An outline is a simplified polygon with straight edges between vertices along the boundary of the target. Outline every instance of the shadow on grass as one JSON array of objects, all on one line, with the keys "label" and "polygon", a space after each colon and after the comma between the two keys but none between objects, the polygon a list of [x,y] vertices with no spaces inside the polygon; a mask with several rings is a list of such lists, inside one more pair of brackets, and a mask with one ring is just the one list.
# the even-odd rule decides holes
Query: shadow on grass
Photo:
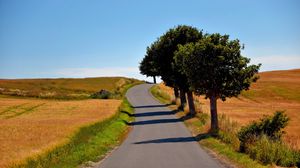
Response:
[{"label": "shadow on grass", "polygon": [[211,135],[208,133],[203,133],[205,134],[200,134],[194,137],[192,136],[188,137],[184,137],[168,138],[157,139],[141,141],[133,143],[134,144],[151,144],[168,143],[180,143],[191,142],[195,142],[199,141],[203,139],[209,138]]}]

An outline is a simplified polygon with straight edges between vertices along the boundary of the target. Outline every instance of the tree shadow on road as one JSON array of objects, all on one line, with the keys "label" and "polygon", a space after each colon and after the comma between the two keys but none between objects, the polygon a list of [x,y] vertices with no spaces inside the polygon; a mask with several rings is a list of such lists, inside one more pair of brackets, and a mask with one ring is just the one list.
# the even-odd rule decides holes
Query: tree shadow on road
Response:
[{"label": "tree shadow on road", "polygon": [[122,111],[120,112],[129,115],[127,116],[134,117],[141,117],[154,116],[169,115],[171,115],[175,113],[171,111],[165,111],[151,112],[137,113],[133,114],[129,113],[126,111]]},{"label": "tree shadow on road", "polygon": [[163,107],[167,107],[172,104],[159,104],[157,105],[152,105],[138,106],[130,106],[133,108],[150,108]]},{"label": "tree shadow on road", "polygon": [[132,126],[137,125],[143,125],[154,124],[169,123],[182,122],[182,120],[178,119],[155,119],[153,120],[137,121],[136,121],[129,123],[125,121],[124,122],[128,125]]},{"label": "tree shadow on road", "polygon": [[193,136],[187,137],[183,137],[167,138],[157,139],[141,141],[137,142],[132,143],[134,144],[151,144],[168,143],[177,143],[192,142],[196,142],[201,140],[204,139],[211,137],[212,136],[208,133],[202,133],[204,134],[200,134],[194,137]]},{"label": "tree shadow on road", "polygon": [[[191,115],[188,114],[179,118],[161,119],[156,119],[140,121],[136,121],[129,123],[127,121],[123,121],[128,125],[132,125],[130,126],[136,125],[140,125],[155,124],[170,123],[181,122],[192,118],[195,116]],[[136,113],[132,114],[126,111],[122,111],[120,112],[129,115],[127,116],[134,117],[141,117],[158,116],[163,116],[174,115],[176,112],[176,110],[172,110],[174,111],[164,111],[150,112]]]},{"label": "tree shadow on road", "polygon": [[188,114],[185,115],[179,118],[179,119],[183,121],[188,120],[195,117],[195,115],[192,115],[188,113]]}]

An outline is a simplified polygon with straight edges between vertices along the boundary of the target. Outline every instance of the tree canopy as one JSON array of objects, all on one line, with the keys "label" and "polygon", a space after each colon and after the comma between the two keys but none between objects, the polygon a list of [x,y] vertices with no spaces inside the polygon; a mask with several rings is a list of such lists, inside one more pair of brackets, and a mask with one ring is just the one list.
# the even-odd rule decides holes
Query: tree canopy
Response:
[{"label": "tree canopy", "polygon": [[192,90],[199,95],[204,95],[211,100],[211,115],[212,129],[217,130],[218,128],[216,100],[220,98],[225,101],[227,97],[231,97],[239,95],[241,91],[249,89],[251,83],[256,81],[259,77],[254,74],[258,73],[260,65],[247,65],[251,60],[241,55],[241,50],[243,47],[238,40],[230,40],[228,35],[222,35],[215,33],[216,34],[207,35],[196,43],[191,43],[179,46],[179,50],[175,54],[175,59],[178,64],[182,65],[181,70],[187,77]]},{"label": "tree canopy", "polygon": [[158,70],[157,63],[155,60],[155,56],[153,52],[154,50],[148,47],[147,48],[147,53],[141,62],[139,68],[140,69],[140,73],[147,76],[147,77],[150,76],[154,78],[154,83],[156,83],[156,81],[155,77],[160,75]]},{"label": "tree canopy", "polygon": [[176,27],[171,29],[170,29],[158,39],[156,50],[157,56],[157,61],[159,69],[160,76],[161,76],[163,81],[169,86],[173,87],[176,86],[187,91],[188,87],[186,82],[187,80],[186,76],[178,71],[178,68],[175,63],[174,56],[175,51],[177,50],[179,45],[183,45],[188,43],[195,42],[202,38],[202,31],[199,31],[197,28],[189,26],[184,25],[180,25]]},{"label": "tree canopy", "polygon": [[256,81],[259,77],[255,75],[258,72],[260,65],[248,65],[250,59],[242,56],[241,53],[242,46],[240,44],[239,40],[229,40],[229,36],[216,33],[207,36],[195,44],[191,43],[184,46],[181,45],[176,53],[176,59],[182,66],[181,70],[187,75],[190,84],[195,93],[200,95],[203,94],[209,97],[213,95],[224,100],[228,97],[238,96],[242,90],[246,90],[249,89],[251,83]]},{"label": "tree canopy", "polygon": [[186,92],[188,96],[190,111],[194,111],[193,95],[192,91],[198,95],[204,95],[210,99],[211,123],[211,131],[218,130],[217,99],[226,100],[225,98],[237,96],[244,90],[248,90],[252,82],[256,82],[258,78],[257,74],[259,69],[260,65],[249,65],[250,59],[241,55],[241,51],[244,47],[240,43],[239,39],[230,40],[228,35],[222,35],[218,33],[210,34],[206,34],[194,27],[184,25],[180,25],[170,29],[147,48],[147,53],[141,63],[140,68],[141,73],[148,76],[159,75],[166,85],[180,90],[181,108],[186,100]]},{"label": "tree canopy", "polygon": [[183,109],[186,101],[186,93],[188,92],[189,103],[190,111],[195,112],[195,106],[194,108],[192,93],[189,93],[189,83],[187,83],[187,78],[185,74],[180,72],[178,66],[182,65],[175,64],[174,55],[175,51],[177,51],[179,45],[184,45],[188,43],[196,42],[202,38],[202,31],[200,31],[194,27],[183,25],[179,25],[179,26],[169,29],[166,33],[161,36],[153,43],[152,43],[150,47],[147,47],[147,53],[141,63],[140,68],[141,73],[146,75],[151,76],[153,71],[160,76],[166,85],[174,88],[175,97],[177,97],[178,88],[180,90],[180,94],[181,104],[180,108]]}]

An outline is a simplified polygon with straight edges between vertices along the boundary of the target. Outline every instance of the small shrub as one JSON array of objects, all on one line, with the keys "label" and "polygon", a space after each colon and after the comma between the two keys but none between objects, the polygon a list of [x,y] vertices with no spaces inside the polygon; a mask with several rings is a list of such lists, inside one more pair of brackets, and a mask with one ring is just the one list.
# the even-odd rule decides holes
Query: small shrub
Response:
[{"label": "small shrub", "polygon": [[112,97],[112,93],[108,92],[110,91],[103,90],[99,90],[101,91],[91,94],[91,96],[89,97],[96,99],[108,99]]},{"label": "small shrub", "polygon": [[241,129],[238,133],[238,137],[241,143],[240,145],[240,149],[243,153],[246,150],[244,145],[255,142],[255,138],[260,136],[264,134],[270,138],[274,140],[280,140],[283,133],[285,133],[281,130],[287,125],[289,119],[286,114],[282,111],[278,111],[272,116],[268,116],[263,118],[258,122],[254,122],[247,126],[241,128]]}]

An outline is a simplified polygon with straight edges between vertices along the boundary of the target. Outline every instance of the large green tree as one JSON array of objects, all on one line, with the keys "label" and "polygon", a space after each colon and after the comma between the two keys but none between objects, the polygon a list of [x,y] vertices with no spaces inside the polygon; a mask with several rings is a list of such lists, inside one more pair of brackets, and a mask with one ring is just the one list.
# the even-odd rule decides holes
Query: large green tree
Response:
[{"label": "large green tree", "polygon": [[149,47],[147,47],[147,53],[143,59],[140,63],[139,70],[140,68],[140,73],[144,75],[153,77],[153,82],[156,83],[156,76],[159,76],[159,70],[158,72],[157,62],[156,64],[155,60],[154,45],[151,45],[152,49]]},{"label": "large green tree", "polygon": [[175,88],[179,88],[180,92],[181,106],[182,110],[186,101],[186,93],[188,93],[188,96],[190,112],[193,113],[195,112],[195,109],[193,101],[193,94],[189,89],[190,87],[187,81],[187,76],[179,71],[179,67],[177,67],[182,65],[175,64],[174,54],[178,49],[178,45],[184,45],[188,43],[193,43],[199,41],[203,36],[201,31],[194,27],[184,25],[180,25],[176,27],[171,29],[170,29],[158,39],[156,48],[157,58],[156,63],[157,61],[159,73],[162,79],[167,85]]},{"label": "large green tree", "polygon": [[[158,57],[161,51],[159,50],[161,46],[159,46],[159,39],[158,39],[148,47],[147,48],[146,54],[142,61],[141,61],[139,69],[141,74],[149,76],[153,73],[157,75],[155,76],[161,76],[160,73],[161,71],[158,62]],[[174,88],[174,93],[176,100],[179,96],[179,92],[178,88],[174,83],[172,80],[166,80],[165,78],[164,82],[169,86]],[[155,78],[154,79],[155,81]]]},{"label": "large green tree", "polygon": [[190,43],[185,45],[181,45],[175,54],[175,58],[182,66],[182,71],[188,77],[188,81],[192,89],[196,94],[205,96],[210,99],[211,127],[212,132],[218,131],[217,98],[225,101],[227,97],[238,96],[242,90],[246,90],[249,89],[251,83],[256,81],[259,77],[257,75],[260,65],[249,65],[250,59],[242,56],[241,51],[243,47],[238,40],[230,40],[228,35],[221,35],[217,33],[215,34],[207,35],[196,43]]}]

